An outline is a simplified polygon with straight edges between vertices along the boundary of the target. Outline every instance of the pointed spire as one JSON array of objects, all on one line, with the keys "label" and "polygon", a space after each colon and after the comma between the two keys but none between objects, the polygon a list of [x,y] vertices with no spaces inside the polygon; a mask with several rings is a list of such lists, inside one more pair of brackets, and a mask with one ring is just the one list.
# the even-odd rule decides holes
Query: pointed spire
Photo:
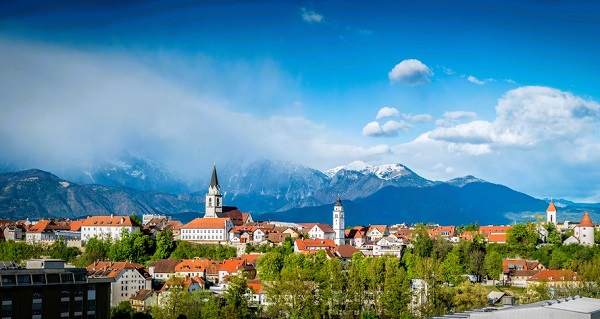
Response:
[{"label": "pointed spire", "polygon": [[340,194],[338,194],[337,200],[335,206],[342,206],[342,204]]},{"label": "pointed spire", "polygon": [[591,219],[587,211],[586,211],[579,225],[577,226],[582,227],[594,227],[594,224]]},{"label": "pointed spire", "polygon": [[553,202],[551,201],[546,211],[549,212],[557,212],[557,210]]},{"label": "pointed spire", "polygon": [[210,184],[211,187],[215,186],[218,187],[219,185],[217,175],[216,168],[216,164],[215,162],[213,169],[212,176]]}]

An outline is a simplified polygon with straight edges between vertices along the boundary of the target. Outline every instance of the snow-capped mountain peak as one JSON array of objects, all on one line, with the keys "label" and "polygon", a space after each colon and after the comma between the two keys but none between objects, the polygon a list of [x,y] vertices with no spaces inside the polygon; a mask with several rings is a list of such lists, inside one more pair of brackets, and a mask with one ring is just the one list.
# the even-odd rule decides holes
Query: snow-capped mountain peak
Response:
[{"label": "snow-capped mountain peak", "polygon": [[345,166],[339,166],[331,169],[324,172],[328,177],[332,177],[342,170],[359,172],[363,174],[371,174],[375,175],[379,178],[385,180],[389,180],[404,176],[410,174],[410,171],[406,169],[403,165],[399,164],[394,164],[372,165],[367,163],[363,161],[355,161]]},{"label": "snow-capped mountain peak", "polygon": [[462,187],[468,184],[473,183],[481,182],[485,182],[487,181],[483,180],[471,175],[466,176],[452,179],[447,181],[446,183],[457,187]]}]

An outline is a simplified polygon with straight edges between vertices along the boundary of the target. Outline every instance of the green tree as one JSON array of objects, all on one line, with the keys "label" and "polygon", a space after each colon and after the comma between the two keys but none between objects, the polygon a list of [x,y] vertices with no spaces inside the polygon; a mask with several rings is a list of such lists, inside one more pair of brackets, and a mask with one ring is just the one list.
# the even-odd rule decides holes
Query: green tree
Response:
[{"label": "green tree", "polygon": [[155,260],[168,259],[171,254],[175,248],[175,244],[173,241],[173,235],[171,230],[166,230],[164,231],[159,231],[156,236],[156,249],[152,259]]},{"label": "green tree", "polygon": [[433,242],[430,237],[428,231],[427,227],[423,224],[417,224],[414,230],[411,235],[411,242],[414,247],[414,252],[417,256],[422,257],[430,257],[433,249]]},{"label": "green tree", "polygon": [[49,257],[57,259],[61,259],[68,262],[74,262],[77,256],[81,253],[79,249],[75,247],[68,247],[64,239],[61,238],[53,243],[53,244],[49,246],[48,251]]},{"label": "green tree", "polygon": [[446,256],[446,257],[440,265],[440,270],[443,277],[443,281],[449,283],[456,285],[464,281],[463,275],[465,274],[464,268],[461,262],[460,247],[456,245]]},{"label": "green tree", "polygon": [[485,265],[488,277],[494,280],[499,280],[500,276],[503,270],[502,263],[503,259],[499,252],[495,251],[491,251],[486,254],[485,259]]},{"label": "green tree", "polygon": [[95,237],[92,237],[85,243],[84,250],[76,264],[81,267],[85,267],[89,265],[98,260],[104,260],[108,259],[108,253],[111,247],[111,243],[109,239],[101,240]]},{"label": "green tree", "polygon": [[478,284],[473,284],[467,281],[457,286],[455,290],[455,294],[453,298],[453,302],[455,306],[455,310],[458,312],[470,310],[482,307],[487,305],[487,291],[482,285]]},{"label": "green tree", "polygon": [[116,306],[111,308],[110,311],[110,318],[113,319],[131,319],[134,313],[134,311],[129,301],[122,301]]},{"label": "green tree", "polygon": [[227,289],[224,294],[223,297],[225,304],[221,312],[222,318],[231,319],[254,318],[254,314],[250,309],[248,302],[248,298],[247,294],[250,292],[250,288],[247,286],[246,277],[243,271],[238,276],[229,278],[227,284]]}]

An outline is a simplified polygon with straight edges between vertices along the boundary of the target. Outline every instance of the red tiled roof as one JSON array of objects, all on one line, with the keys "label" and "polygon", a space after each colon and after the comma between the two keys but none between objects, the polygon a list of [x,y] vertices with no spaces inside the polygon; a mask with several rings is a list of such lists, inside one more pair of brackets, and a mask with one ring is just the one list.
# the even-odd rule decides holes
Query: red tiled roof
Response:
[{"label": "red tiled roof", "polygon": [[376,229],[381,233],[383,234],[387,228],[387,226],[385,225],[370,225],[368,231],[370,232],[375,229]]},{"label": "red tiled roof", "polygon": [[93,263],[86,267],[89,276],[96,277],[107,277],[112,278],[116,277],[119,273],[125,269],[136,269],[146,277],[148,277],[142,265],[140,264],[128,262],[116,262],[102,261],[98,261]]},{"label": "red tiled roof", "polygon": [[112,215],[110,216],[91,216],[84,220],[81,226],[112,226],[133,227],[139,227],[141,226],[134,221],[128,216],[116,216]]},{"label": "red tiled roof", "polygon": [[488,242],[493,243],[506,243],[506,233],[490,233],[488,237]]},{"label": "red tiled roof", "polygon": [[147,289],[142,289],[130,297],[131,298],[129,299],[142,301],[153,294],[153,290]]},{"label": "red tiled roof", "polygon": [[488,237],[490,233],[506,233],[510,228],[511,230],[512,226],[479,226],[479,231],[484,237]]},{"label": "red tiled roof", "polygon": [[228,273],[236,273],[240,267],[244,264],[244,260],[230,259],[229,260],[225,260],[219,269],[219,271],[225,271]]},{"label": "red tiled roof", "polygon": [[581,281],[581,276],[571,270],[544,270],[531,277],[528,281],[538,281],[536,282],[545,281],[549,282],[566,281]]},{"label": "red tiled roof", "polygon": [[594,224],[591,219],[588,213],[589,212],[585,212],[583,217],[581,221],[578,226],[581,227],[594,227]]},{"label": "red tiled roof", "polygon": [[261,284],[259,281],[253,280],[247,280],[247,286],[252,290],[254,294],[259,294],[261,289]]},{"label": "red tiled roof", "polygon": [[154,267],[154,273],[171,273],[175,272],[175,270],[176,266],[183,260],[181,260],[162,259],[164,260],[158,260],[153,262],[148,265],[150,267]]},{"label": "red tiled roof", "polygon": [[344,244],[339,246],[338,246],[336,250],[337,254],[342,258],[352,258],[352,257],[356,252],[360,252],[360,250],[351,245]]},{"label": "red tiled roof", "polygon": [[227,221],[231,218],[196,218],[188,223],[181,227],[181,229],[224,229]]},{"label": "red tiled roof", "polygon": [[550,202],[550,203],[546,211],[549,212],[557,212],[556,208],[553,202]]},{"label": "red tiled roof", "polygon": [[299,250],[303,251],[304,250],[311,248],[323,249],[326,248],[334,248],[337,246],[332,239],[296,239],[295,243]]},{"label": "red tiled roof", "polygon": [[178,263],[175,267],[175,271],[178,272],[200,272],[200,271],[204,272],[207,266],[210,261],[206,260],[196,259],[185,259]]}]

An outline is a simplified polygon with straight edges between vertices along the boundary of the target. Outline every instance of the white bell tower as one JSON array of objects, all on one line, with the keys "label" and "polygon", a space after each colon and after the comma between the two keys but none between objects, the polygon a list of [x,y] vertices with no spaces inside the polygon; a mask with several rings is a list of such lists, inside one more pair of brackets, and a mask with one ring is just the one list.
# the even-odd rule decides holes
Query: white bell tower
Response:
[{"label": "white bell tower", "polygon": [[205,208],[205,213],[204,218],[217,218],[222,212],[222,196],[220,192],[220,187],[218,181],[216,169],[216,163],[213,169],[211,181],[208,190],[206,197]]},{"label": "white bell tower", "polygon": [[546,211],[547,215],[547,223],[552,223],[556,226],[557,222],[556,218],[557,212],[556,208],[552,200],[551,201]]},{"label": "white bell tower", "polygon": [[335,233],[335,237],[334,241],[336,245],[341,245],[345,243],[345,232],[344,234],[345,222],[344,211],[339,194],[337,200],[334,206],[333,215],[333,229]]}]

